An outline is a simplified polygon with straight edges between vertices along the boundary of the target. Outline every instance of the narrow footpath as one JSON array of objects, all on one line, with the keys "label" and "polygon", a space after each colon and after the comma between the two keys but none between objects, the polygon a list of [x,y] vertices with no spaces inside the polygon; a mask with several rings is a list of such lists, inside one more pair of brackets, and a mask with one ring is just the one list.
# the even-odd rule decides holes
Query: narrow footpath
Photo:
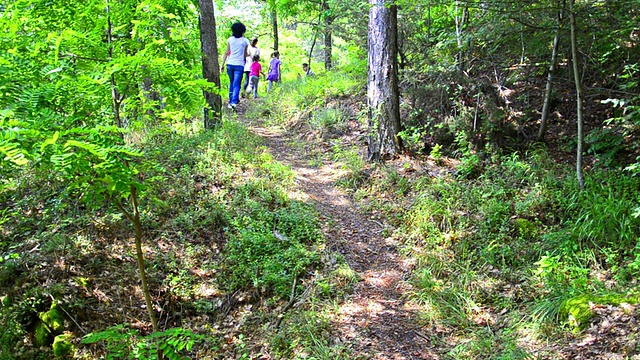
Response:
[{"label": "narrow footpath", "polygon": [[402,262],[396,243],[383,237],[384,224],[372,219],[359,211],[358,205],[334,183],[345,173],[333,162],[325,158],[319,167],[309,166],[309,153],[299,146],[290,146],[295,134],[264,127],[260,124],[246,119],[242,119],[254,133],[264,138],[271,153],[279,161],[290,166],[296,175],[296,193],[291,195],[301,200],[313,203],[323,219],[323,229],[329,251],[341,253],[348,264],[357,274],[359,280],[350,294],[339,306],[338,316],[333,325],[338,337],[334,341],[346,344],[351,348],[355,359],[388,359],[399,360],[439,358],[429,345],[429,336],[421,331],[418,319],[418,309],[411,306],[404,296],[409,290],[410,285],[404,280],[408,273],[408,266]]}]

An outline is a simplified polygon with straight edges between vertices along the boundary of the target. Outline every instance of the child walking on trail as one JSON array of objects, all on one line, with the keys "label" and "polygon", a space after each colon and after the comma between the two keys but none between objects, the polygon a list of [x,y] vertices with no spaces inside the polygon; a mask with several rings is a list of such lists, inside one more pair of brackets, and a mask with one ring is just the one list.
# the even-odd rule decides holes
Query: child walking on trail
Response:
[{"label": "child walking on trail", "polygon": [[268,75],[267,78],[268,82],[268,86],[267,93],[271,90],[273,82],[280,82],[281,78],[281,74],[280,70],[281,62],[279,58],[280,54],[277,50],[272,53],[272,58],[269,65]]},{"label": "child walking on trail", "polygon": [[254,99],[258,97],[258,87],[260,74],[262,73],[262,67],[260,63],[260,55],[255,55],[252,60],[253,61],[251,65],[249,77],[250,81],[249,91],[253,92],[253,97]]},{"label": "child walking on trail", "polygon": [[251,41],[251,42],[247,48],[247,53],[248,55],[246,59],[245,65],[244,72],[246,76],[243,88],[244,93],[247,93],[247,90],[250,83],[250,78],[251,64],[253,63],[253,59],[255,55],[260,55],[260,49],[257,47],[258,39],[256,36]]}]

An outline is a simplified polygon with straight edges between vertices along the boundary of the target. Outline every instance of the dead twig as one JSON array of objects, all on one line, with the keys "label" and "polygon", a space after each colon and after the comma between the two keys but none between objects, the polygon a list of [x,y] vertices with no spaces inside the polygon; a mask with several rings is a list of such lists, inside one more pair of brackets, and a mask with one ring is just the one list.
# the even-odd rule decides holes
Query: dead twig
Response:
[{"label": "dead twig", "polygon": [[60,303],[58,303],[56,299],[50,294],[48,294],[52,301],[57,303],[59,309],[63,311],[67,316],[86,336],[87,332],[77,321],[76,321],[74,317],[69,314],[62,306]]},{"label": "dead twig", "polygon": [[236,290],[232,295],[227,298],[226,304],[222,305],[225,309],[222,316],[222,319],[226,318],[230,311],[233,306],[237,301],[235,297],[238,293],[241,290]]},{"label": "dead twig", "polygon": [[276,331],[278,330],[280,326],[285,313],[293,306],[295,298],[295,290],[297,283],[297,275],[294,279],[292,288],[289,302],[288,302],[278,316],[276,322],[273,327]]}]

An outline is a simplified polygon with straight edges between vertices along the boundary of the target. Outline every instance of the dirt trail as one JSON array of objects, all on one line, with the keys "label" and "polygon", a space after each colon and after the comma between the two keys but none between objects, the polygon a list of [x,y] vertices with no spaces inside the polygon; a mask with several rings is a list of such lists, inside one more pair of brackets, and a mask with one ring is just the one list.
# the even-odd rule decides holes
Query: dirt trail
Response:
[{"label": "dirt trail", "polygon": [[288,145],[295,134],[281,132],[255,124],[249,124],[251,130],[265,139],[267,146],[278,161],[291,166],[296,175],[296,193],[292,195],[302,200],[312,202],[324,219],[324,231],[329,249],[342,254],[351,268],[356,271],[359,280],[350,296],[339,305],[338,315],[333,324],[340,342],[348,344],[353,349],[356,359],[435,359],[439,358],[430,348],[428,338],[420,329],[417,309],[412,307],[403,296],[408,290],[409,285],[402,279],[409,272],[401,260],[396,244],[382,236],[384,224],[369,218],[358,210],[357,204],[334,184],[343,172],[334,163],[325,159],[320,167],[311,167],[304,150]]}]

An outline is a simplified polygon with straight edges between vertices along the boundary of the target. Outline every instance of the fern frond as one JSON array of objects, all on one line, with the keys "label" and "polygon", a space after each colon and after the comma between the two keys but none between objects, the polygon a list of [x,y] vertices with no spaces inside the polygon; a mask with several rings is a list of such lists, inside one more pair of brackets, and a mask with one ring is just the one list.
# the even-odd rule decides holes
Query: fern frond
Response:
[{"label": "fern frond", "polygon": [[29,162],[24,153],[20,147],[18,143],[8,141],[3,139],[4,140],[0,140],[0,153],[4,154],[3,161],[8,161],[16,165],[20,166],[24,166]]}]

